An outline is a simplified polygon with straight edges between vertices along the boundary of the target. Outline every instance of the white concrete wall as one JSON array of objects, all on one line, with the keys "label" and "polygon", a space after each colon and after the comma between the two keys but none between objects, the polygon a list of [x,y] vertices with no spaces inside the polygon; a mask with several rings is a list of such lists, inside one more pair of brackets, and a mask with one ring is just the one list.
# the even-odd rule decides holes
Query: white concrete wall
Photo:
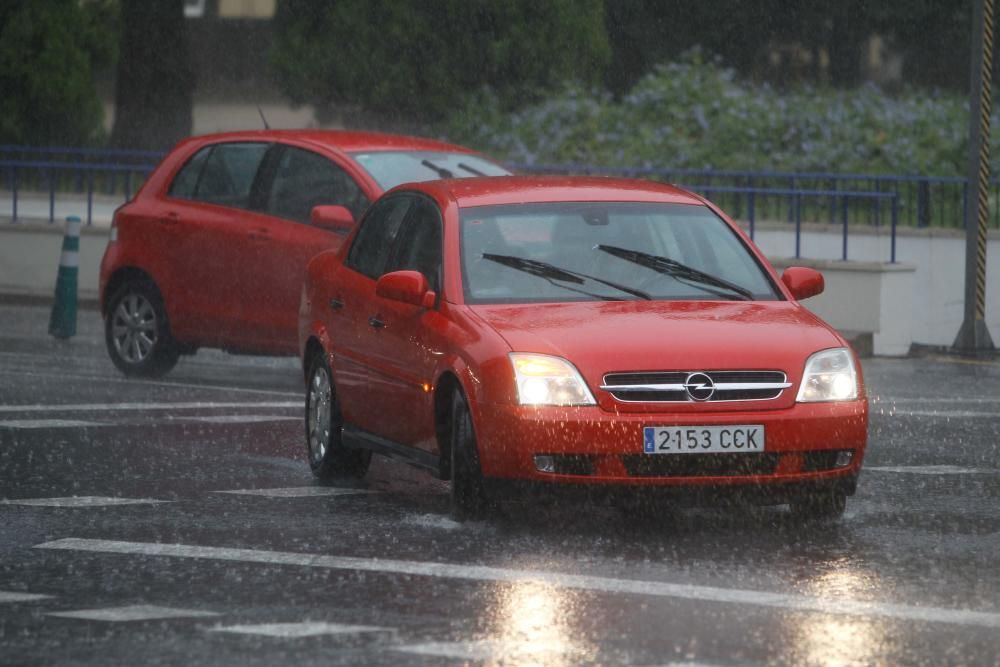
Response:
[{"label": "white concrete wall", "polygon": [[[965,234],[951,230],[922,230],[900,229],[897,238],[897,261],[915,266],[913,296],[902,294],[883,303],[899,312],[909,307],[912,319],[912,339],[914,343],[949,346],[953,343],[963,319],[964,308]],[[987,257],[987,297],[986,322],[995,343],[1000,339],[1000,234],[994,231],[989,234]],[[852,261],[889,262],[890,244],[888,229],[875,230],[851,227],[849,231],[848,259]],[[833,226],[809,225],[802,228],[801,256],[813,259],[839,260],[841,256],[841,229]],[[770,258],[790,258],[794,256],[794,226],[779,224],[758,225],[755,231],[755,242]]]},{"label": "white concrete wall", "polygon": [[[52,297],[54,291],[63,238],[63,224],[20,224],[0,223],[0,294]],[[108,240],[109,228],[84,228],[81,233],[79,257],[80,263],[78,278],[79,297],[83,299],[96,299],[98,295],[99,267]]]}]

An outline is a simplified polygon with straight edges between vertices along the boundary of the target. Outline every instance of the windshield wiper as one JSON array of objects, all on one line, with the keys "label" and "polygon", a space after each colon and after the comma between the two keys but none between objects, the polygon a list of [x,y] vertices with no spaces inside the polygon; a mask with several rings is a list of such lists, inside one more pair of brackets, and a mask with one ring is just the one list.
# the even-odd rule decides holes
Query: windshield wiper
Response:
[{"label": "windshield wiper", "polygon": [[438,166],[429,160],[425,159],[421,161],[421,165],[425,166],[437,173],[440,178],[445,179],[453,178],[454,174],[449,170],[443,167]]},{"label": "windshield wiper", "polygon": [[[543,278],[550,281],[557,280],[582,285],[585,280],[590,280],[610,287],[644,300],[649,300],[653,297],[643,291],[590,275],[569,270],[544,262],[515,256],[489,253],[482,253],[483,258],[520,271]],[[605,300],[620,300],[615,298],[569,287],[565,285],[558,286]]]},{"label": "windshield wiper", "polygon": [[[671,276],[683,281],[694,283],[700,288],[722,297],[733,298],[734,293],[742,300],[753,300],[754,296],[752,292],[742,287],[669,258],[614,246],[599,244],[596,248],[609,254],[645,267],[657,272]],[[726,290],[732,294],[717,291],[709,287]]]},{"label": "windshield wiper", "polygon": [[487,174],[464,163],[459,162],[457,166],[462,169],[476,176],[487,176]]}]

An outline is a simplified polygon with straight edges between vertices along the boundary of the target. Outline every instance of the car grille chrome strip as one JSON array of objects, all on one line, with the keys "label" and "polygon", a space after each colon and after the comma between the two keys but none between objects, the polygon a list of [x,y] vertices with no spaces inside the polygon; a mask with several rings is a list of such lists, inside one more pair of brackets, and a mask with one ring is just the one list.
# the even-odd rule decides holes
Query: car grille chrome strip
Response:
[{"label": "car grille chrome strip", "polygon": [[783,371],[725,370],[721,371],[652,371],[607,373],[599,389],[609,392],[618,402],[635,403],[730,402],[772,400],[779,397],[784,391],[793,386]]}]

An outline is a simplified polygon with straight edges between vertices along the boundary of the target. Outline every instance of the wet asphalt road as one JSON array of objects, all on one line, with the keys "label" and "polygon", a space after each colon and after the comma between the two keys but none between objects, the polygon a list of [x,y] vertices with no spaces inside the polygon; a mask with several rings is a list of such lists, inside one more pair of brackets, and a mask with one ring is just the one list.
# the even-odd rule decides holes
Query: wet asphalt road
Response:
[{"label": "wet asphalt road", "polygon": [[303,458],[301,379],[294,359],[239,358],[209,351],[184,360],[170,376],[155,382],[126,381],[105,357],[96,313],[82,310],[79,337],[64,345],[45,337],[46,309],[0,305],[0,500],[0,622],[0,664],[422,665],[497,664],[757,665],[1000,664],[1000,364],[937,360],[869,360],[864,367],[874,401],[870,444],[860,488],[840,523],[807,526],[792,520],[785,508],[688,510],[669,516],[637,518],[606,507],[509,508],[505,516],[486,522],[457,524],[448,517],[447,486],[423,473],[378,457],[363,484],[316,485]]}]

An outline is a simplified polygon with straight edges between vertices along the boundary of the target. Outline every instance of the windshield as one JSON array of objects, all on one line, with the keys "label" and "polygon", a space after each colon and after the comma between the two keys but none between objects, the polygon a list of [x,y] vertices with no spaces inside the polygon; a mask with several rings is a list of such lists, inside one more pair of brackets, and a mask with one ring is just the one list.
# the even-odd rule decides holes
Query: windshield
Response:
[{"label": "windshield", "polygon": [[371,175],[383,190],[388,190],[402,183],[427,181],[442,178],[458,178],[480,176],[508,176],[510,172],[496,164],[476,155],[467,153],[421,151],[378,151],[351,154],[354,159]]},{"label": "windshield", "polygon": [[653,203],[595,203],[563,202],[463,208],[461,220],[462,263],[466,300],[470,303],[502,303],[635,299],[676,300],[773,300],[779,298],[767,275],[731,228],[705,206]]}]

